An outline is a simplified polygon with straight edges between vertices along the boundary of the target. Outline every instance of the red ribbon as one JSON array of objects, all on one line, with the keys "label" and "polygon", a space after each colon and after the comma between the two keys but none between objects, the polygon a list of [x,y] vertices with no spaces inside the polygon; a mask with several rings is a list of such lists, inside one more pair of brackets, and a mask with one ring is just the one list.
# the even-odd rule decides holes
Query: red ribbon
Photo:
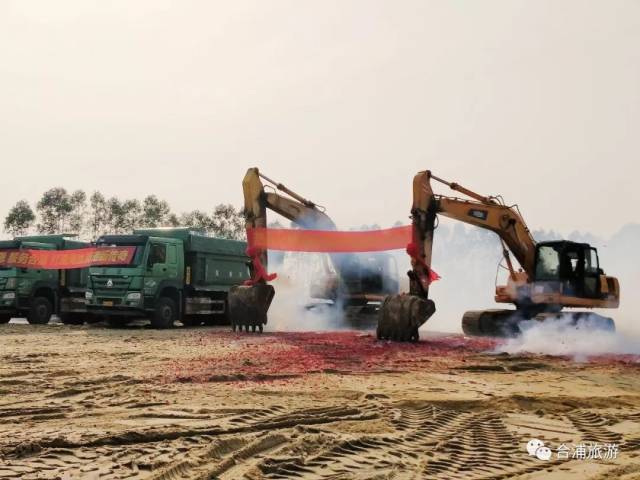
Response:
[{"label": "red ribbon", "polygon": [[338,253],[375,251],[385,251],[404,248],[411,241],[412,225],[384,229],[365,231],[335,231],[267,228],[259,227],[247,229],[247,237],[250,245],[263,250],[270,250],[304,252],[315,252]]},{"label": "red ribbon", "polygon": [[406,247],[407,254],[427,271],[428,275],[420,280],[427,286],[432,282],[441,279],[439,275],[426,264],[421,256],[418,244],[411,242],[412,225],[369,231],[330,231],[260,228],[247,228],[247,237],[249,246],[246,252],[251,259],[253,268],[253,277],[245,282],[246,285],[253,285],[260,282],[269,282],[276,278],[277,274],[269,274],[260,260],[261,254],[267,250],[272,250],[306,252],[358,252],[391,250]]},{"label": "red ribbon", "polygon": [[[425,268],[428,273],[426,280],[427,286],[431,284],[434,281],[441,279],[441,276],[436,272],[430,268],[419,254],[419,248],[417,244],[412,242],[407,245],[406,250],[407,254],[414,260],[424,268]],[[421,277],[421,281],[423,280]]]},{"label": "red ribbon", "polygon": [[262,251],[254,246],[249,246],[246,250],[246,254],[251,258],[253,269],[253,277],[250,279],[245,281],[243,285],[250,286],[263,282],[268,282],[272,281],[277,277],[277,273],[268,274],[260,259]]}]

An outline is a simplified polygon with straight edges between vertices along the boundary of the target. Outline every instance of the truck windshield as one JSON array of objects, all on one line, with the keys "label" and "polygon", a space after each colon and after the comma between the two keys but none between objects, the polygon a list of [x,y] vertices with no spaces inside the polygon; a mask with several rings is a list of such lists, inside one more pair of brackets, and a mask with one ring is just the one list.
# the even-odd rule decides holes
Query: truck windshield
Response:
[{"label": "truck windshield", "polygon": [[[128,246],[135,246],[135,252],[133,258],[131,262],[119,265],[111,263],[103,266],[115,267],[122,266],[139,266],[142,260],[144,253],[145,245],[139,245],[125,244],[117,243],[119,244],[111,243],[101,243],[97,245],[97,248],[108,248]],[[100,265],[92,265],[98,267],[102,265]]]}]

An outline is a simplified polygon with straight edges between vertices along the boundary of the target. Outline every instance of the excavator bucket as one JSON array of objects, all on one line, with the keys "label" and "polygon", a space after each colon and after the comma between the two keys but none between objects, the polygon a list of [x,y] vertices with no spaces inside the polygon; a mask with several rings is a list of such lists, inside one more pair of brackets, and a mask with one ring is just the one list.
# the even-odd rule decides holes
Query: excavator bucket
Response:
[{"label": "excavator bucket", "polygon": [[436,309],[433,301],[409,294],[400,295],[391,295],[386,297],[380,309],[379,314],[377,332],[377,338],[381,340],[408,341],[419,341],[418,329],[423,324],[434,314]]},{"label": "excavator bucket", "polygon": [[275,293],[274,287],[271,284],[259,283],[252,286],[232,286],[228,295],[228,308],[229,318],[233,331],[245,329],[248,333],[250,329],[255,332],[257,328],[262,333],[263,327],[267,322],[267,313]]}]

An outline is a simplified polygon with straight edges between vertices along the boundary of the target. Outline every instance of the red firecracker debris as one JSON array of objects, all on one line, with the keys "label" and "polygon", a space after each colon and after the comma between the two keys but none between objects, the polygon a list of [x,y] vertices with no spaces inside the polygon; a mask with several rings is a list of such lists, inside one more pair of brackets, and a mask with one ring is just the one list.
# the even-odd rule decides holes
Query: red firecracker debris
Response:
[{"label": "red firecracker debris", "polygon": [[388,372],[402,372],[422,370],[431,371],[445,371],[452,366],[461,364],[466,356],[493,350],[497,341],[483,338],[469,338],[458,335],[444,336],[413,343],[402,343],[378,341],[373,334],[351,331],[330,332],[278,333],[259,335],[224,333],[217,332],[202,336],[203,344],[212,346],[212,355],[193,358],[172,364],[168,381],[189,382],[236,381],[256,381],[279,380],[316,373],[362,374]]}]

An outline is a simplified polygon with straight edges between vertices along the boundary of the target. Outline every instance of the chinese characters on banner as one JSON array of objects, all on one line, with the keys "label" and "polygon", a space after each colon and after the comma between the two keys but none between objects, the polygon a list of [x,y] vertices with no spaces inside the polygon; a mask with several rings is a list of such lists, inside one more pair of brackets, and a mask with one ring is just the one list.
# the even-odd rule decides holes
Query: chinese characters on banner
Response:
[{"label": "chinese characters on banner", "polygon": [[0,250],[0,267],[11,267],[37,269],[67,269],[82,268],[97,265],[103,266],[129,264],[133,258],[136,246],[122,246],[120,247],[96,247],[68,250],[36,250],[32,249],[16,250]]}]

